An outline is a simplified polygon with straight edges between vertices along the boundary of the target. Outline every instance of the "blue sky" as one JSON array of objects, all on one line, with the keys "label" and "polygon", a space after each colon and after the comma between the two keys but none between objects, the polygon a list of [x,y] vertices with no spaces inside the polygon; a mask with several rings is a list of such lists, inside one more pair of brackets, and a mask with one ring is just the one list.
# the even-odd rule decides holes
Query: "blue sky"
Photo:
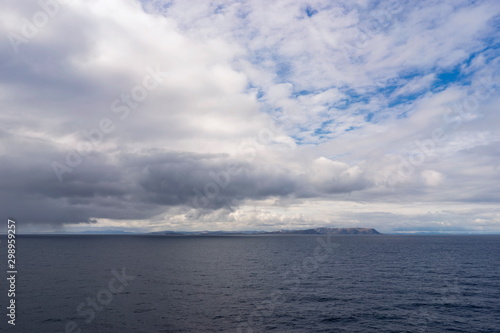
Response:
[{"label": "blue sky", "polygon": [[1,3],[2,30],[0,92],[1,203],[4,214],[24,221],[26,231],[56,232],[112,229],[134,231],[179,230],[265,230],[319,226],[374,227],[383,232],[435,231],[469,233],[500,233],[499,193],[498,74],[500,4],[496,1],[278,1],[140,1],[130,0],[50,2]]}]

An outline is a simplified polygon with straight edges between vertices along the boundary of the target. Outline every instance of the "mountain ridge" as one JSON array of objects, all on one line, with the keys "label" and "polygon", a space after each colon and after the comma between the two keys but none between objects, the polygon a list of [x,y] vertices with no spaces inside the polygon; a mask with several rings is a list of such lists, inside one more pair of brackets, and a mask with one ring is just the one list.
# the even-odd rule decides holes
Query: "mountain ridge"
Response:
[{"label": "mountain ridge", "polygon": [[317,228],[301,229],[283,229],[272,231],[197,231],[193,232],[173,231],[165,231],[151,232],[147,234],[154,235],[223,235],[325,235],[329,234],[344,235],[377,235],[382,234],[373,228],[343,228],[321,227]]}]

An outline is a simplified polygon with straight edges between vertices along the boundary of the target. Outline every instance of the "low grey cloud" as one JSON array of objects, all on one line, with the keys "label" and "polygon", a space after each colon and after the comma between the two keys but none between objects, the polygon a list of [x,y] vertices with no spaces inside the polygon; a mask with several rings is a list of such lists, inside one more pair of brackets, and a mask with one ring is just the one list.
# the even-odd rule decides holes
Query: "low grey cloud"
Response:
[{"label": "low grey cloud", "polygon": [[349,169],[344,165],[337,165],[337,176],[320,179],[316,174],[312,180],[307,169],[297,176],[285,166],[254,163],[236,159],[225,154],[200,154],[184,152],[165,152],[155,149],[132,154],[118,152],[113,158],[98,152],[90,153],[80,165],[70,172],[64,173],[62,181],[58,181],[49,161],[53,159],[62,161],[66,155],[44,142],[17,147],[17,156],[3,156],[0,165],[2,189],[2,210],[7,211],[28,223],[41,223],[52,224],[89,222],[96,218],[119,219],[145,219],[153,217],[169,206],[185,206],[203,210],[232,209],[245,200],[259,200],[271,197],[302,197],[323,196],[333,193],[342,193],[363,189],[369,183],[358,174],[351,175],[349,179],[338,176]]}]

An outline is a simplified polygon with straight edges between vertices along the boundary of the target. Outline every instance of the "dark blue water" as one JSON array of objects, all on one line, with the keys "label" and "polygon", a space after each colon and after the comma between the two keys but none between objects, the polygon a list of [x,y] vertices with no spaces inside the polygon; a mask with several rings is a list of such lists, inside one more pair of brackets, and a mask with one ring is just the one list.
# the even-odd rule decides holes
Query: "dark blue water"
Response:
[{"label": "dark blue water", "polygon": [[[27,236],[18,238],[17,325],[11,328],[4,313],[0,328],[3,332],[170,332],[500,332],[500,236],[397,236],[375,235],[368,236],[267,236],[185,237],[141,236]],[[1,309],[6,307],[6,280],[1,285]],[[6,253],[5,242],[2,238],[2,252]]]}]

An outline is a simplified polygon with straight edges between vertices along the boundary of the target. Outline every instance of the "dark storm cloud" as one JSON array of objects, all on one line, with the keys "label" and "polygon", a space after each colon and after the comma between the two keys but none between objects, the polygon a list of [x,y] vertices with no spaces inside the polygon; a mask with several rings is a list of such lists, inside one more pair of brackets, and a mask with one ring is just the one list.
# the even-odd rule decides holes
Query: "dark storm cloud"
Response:
[{"label": "dark storm cloud", "polygon": [[162,156],[157,163],[150,163],[141,165],[138,181],[148,201],[166,205],[173,205],[184,204],[196,207],[214,209],[232,206],[245,199],[258,199],[270,196],[280,196],[293,194],[297,188],[296,180],[285,170],[258,167],[245,162],[232,159],[226,156],[201,154],[169,153]]},{"label": "dark storm cloud", "polygon": [[[144,151],[134,154],[115,154],[111,156],[95,152],[88,155],[79,166],[64,175],[63,182],[59,181],[50,166],[50,160],[64,160],[64,152],[56,149],[48,143],[41,141],[19,146],[16,154],[0,157],[1,210],[27,223],[37,223],[52,224],[90,222],[92,218],[127,219],[145,219],[156,215],[169,206],[187,206],[207,210],[236,207],[242,200],[253,199],[262,199],[274,196],[309,197],[313,195],[325,195],[321,188],[312,188],[305,176],[298,177],[285,167],[254,164],[232,158],[225,154],[203,154],[176,152],[164,152],[157,150]],[[346,189],[345,184],[340,184],[338,191],[349,191],[358,188],[357,183]]]}]

